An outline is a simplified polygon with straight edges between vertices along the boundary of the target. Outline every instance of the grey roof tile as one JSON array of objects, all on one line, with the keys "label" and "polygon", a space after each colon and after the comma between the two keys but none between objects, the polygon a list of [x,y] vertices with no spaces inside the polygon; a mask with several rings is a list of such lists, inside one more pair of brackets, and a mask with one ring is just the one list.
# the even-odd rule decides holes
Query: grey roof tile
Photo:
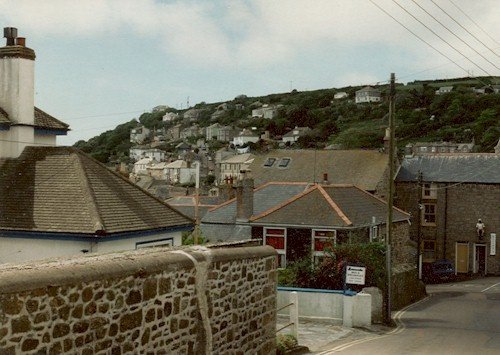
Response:
[{"label": "grey roof tile", "polygon": [[162,202],[75,148],[65,147],[27,147],[19,158],[5,160],[0,170],[0,229],[45,232],[92,234],[108,234],[187,226],[191,226],[193,221]]},{"label": "grey roof tile", "polygon": [[500,183],[500,155],[491,153],[452,153],[448,154],[425,155],[410,157],[405,157],[397,174],[396,181],[403,182],[417,182],[419,172],[422,172],[422,177],[423,181],[433,182],[466,183]]}]

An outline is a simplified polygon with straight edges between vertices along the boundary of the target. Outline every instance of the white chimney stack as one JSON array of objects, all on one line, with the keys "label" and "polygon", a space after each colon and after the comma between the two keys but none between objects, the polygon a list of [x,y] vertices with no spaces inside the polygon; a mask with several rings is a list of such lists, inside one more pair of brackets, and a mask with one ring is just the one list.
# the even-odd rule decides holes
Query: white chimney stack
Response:
[{"label": "white chimney stack", "polygon": [[18,157],[26,146],[34,144],[34,73],[35,53],[32,49],[25,47],[25,38],[21,37],[17,37],[17,28],[8,27],[4,29],[4,36],[7,40],[6,46],[0,48],[0,107],[7,113],[9,121],[11,121],[9,139],[11,143],[0,142],[3,157]]}]

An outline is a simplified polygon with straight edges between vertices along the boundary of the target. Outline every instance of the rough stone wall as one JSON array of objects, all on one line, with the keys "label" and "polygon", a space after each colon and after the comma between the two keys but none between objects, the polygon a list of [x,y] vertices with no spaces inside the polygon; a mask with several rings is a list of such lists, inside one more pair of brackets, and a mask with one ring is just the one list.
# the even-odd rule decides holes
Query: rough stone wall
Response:
[{"label": "rough stone wall", "polygon": [[[415,243],[411,242],[410,235],[410,224],[406,221],[399,222],[393,223],[391,246],[392,247],[391,260],[393,265],[406,264],[415,264],[416,259],[415,255],[416,249]],[[385,237],[387,232],[384,224],[381,230],[381,235]]]},{"label": "rough stone wall", "polygon": [[199,247],[171,251],[164,249],[151,249],[73,259],[64,259],[43,263],[0,267],[0,354],[53,354],[58,353],[87,354],[150,354],[269,354],[275,351],[276,293],[275,251],[269,247],[251,247],[211,249]]}]

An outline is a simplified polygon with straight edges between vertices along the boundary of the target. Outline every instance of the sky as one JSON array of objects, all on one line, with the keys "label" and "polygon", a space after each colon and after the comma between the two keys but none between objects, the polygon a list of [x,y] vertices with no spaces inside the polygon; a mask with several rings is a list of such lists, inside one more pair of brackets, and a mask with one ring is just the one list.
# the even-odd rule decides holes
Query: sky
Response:
[{"label": "sky", "polygon": [[437,79],[468,76],[500,75],[500,6],[498,0],[336,0],[223,0],[217,1],[101,0],[0,0],[0,23],[5,27],[17,27],[19,36],[26,37],[26,45],[36,51],[35,88],[35,105],[71,126],[71,131],[58,139],[58,144],[69,145],[81,139],[88,139],[151,110],[156,105],[166,105],[179,109],[201,102],[228,101],[241,94],[256,96],[285,92],[295,89],[300,91],[356,85],[367,85],[387,81],[391,72],[395,72],[397,81],[404,83],[418,79]]}]

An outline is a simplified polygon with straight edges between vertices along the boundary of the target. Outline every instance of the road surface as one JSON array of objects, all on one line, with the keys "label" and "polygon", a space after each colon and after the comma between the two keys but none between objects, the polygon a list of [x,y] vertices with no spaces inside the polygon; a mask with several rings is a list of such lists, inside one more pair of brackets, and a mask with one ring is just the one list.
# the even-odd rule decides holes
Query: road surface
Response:
[{"label": "road surface", "polygon": [[383,335],[375,335],[355,340],[347,339],[328,346],[327,350],[316,353],[321,355],[332,354],[461,354],[500,354],[500,277],[489,277],[468,281],[427,286],[428,297],[393,316],[398,324],[397,328]]}]

